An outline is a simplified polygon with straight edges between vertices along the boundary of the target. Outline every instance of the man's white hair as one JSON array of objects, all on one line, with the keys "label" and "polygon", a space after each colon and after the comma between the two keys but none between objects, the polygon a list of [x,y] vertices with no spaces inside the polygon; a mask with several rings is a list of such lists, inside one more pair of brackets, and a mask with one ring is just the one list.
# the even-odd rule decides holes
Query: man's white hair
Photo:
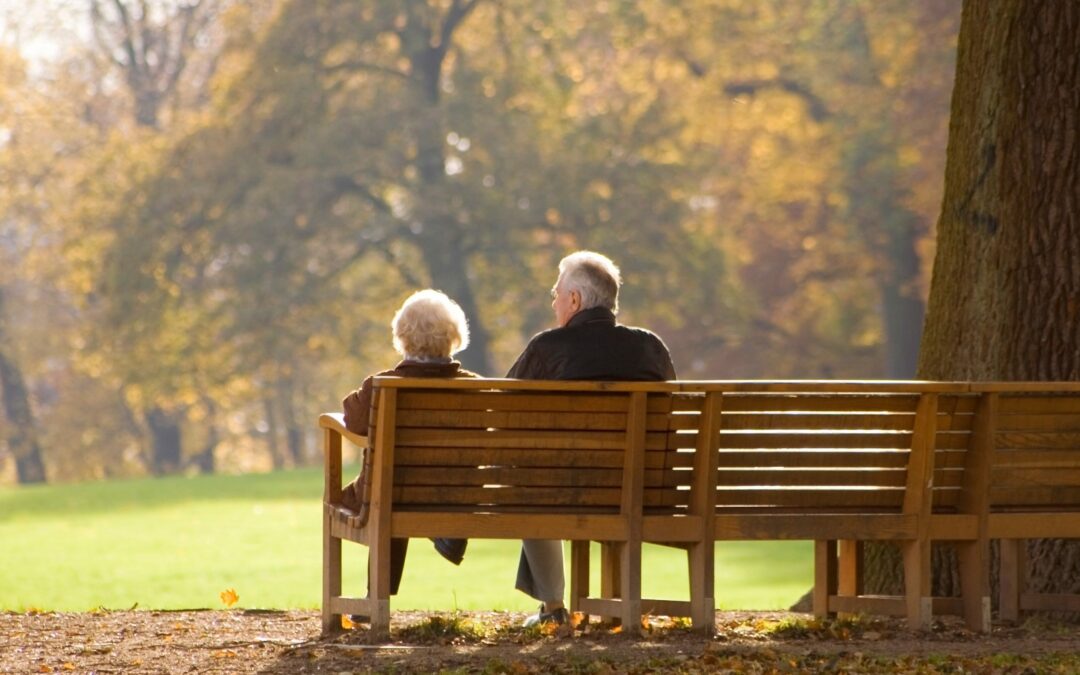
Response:
[{"label": "man's white hair", "polygon": [[621,282],[620,269],[607,257],[597,252],[582,250],[571,254],[563,258],[559,264],[560,277],[563,281],[563,290],[568,291],[578,291],[581,297],[582,309],[601,307],[607,308],[614,313],[618,313],[618,293]]},{"label": "man's white hair", "polygon": [[469,330],[465,314],[459,305],[442,292],[431,289],[425,289],[414,293],[406,299],[393,318],[392,325],[394,348],[404,356],[431,358],[443,358],[465,349],[469,343]]}]

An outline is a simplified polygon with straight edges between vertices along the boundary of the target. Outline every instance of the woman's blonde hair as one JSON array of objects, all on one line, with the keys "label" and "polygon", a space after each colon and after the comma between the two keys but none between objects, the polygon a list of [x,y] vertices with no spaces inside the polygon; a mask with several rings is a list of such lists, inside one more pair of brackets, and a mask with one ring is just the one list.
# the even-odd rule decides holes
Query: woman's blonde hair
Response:
[{"label": "woman's blonde hair", "polygon": [[392,320],[393,343],[396,350],[404,356],[431,358],[443,358],[465,349],[469,343],[469,330],[465,314],[459,305],[442,292],[431,289],[425,289],[414,293],[406,299]]}]

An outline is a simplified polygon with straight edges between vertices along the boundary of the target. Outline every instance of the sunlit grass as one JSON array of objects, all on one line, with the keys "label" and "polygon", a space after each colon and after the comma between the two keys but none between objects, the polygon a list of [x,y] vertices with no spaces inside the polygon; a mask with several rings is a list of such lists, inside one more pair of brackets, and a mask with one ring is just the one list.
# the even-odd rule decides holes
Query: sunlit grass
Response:
[{"label": "sunlit grass", "polygon": [[[154,479],[0,489],[0,609],[82,611],[100,607],[119,609],[133,607],[163,609],[223,607],[219,593],[232,587],[239,595],[239,608],[318,608],[321,595],[321,470],[306,469],[268,474]],[[520,544],[515,541],[471,541],[464,563],[458,568],[442,560],[426,540],[413,540],[400,593],[391,603],[396,609],[467,610],[490,609],[533,610],[535,602],[513,589]],[[811,545],[806,542],[727,542],[716,545],[716,591],[718,608],[777,609],[791,605],[811,586]],[[644,553],[643,596],[659,598],[688,598],[686,557],[682,551],[647,545]],[[362,595],[365,582],[366,548],[345,543],[345,592]],[[592,588],[598,588],[598,555],[594,555]]]}]

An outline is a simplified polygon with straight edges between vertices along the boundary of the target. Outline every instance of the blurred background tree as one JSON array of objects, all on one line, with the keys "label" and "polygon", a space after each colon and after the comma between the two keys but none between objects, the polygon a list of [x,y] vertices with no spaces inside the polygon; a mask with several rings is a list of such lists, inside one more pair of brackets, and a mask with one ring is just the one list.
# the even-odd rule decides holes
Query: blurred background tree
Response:
[{"label": "blurred background tree", "polygon": [[6,427],[0,443],[0,476],[12,482],[200,471],[249,471],[301,465],[317,457],[312,421],[370,373],[394,364],[388,322],[403,297],[420,286],[437,286],[459,301],[469,314],[474,343],[460,358],[469,369],[501,376],[531,335],[551,324],[548,295],[559,257],[581,246],[605,251],[624,269],[623,321],[656,329],[671,346],[680,375],[687,378],[910,377],[914,372],[940,192],[960,7],[934,2],[666,0],[584,3],[513,0],[46,0],[32,6],[0,2],[3,42],[0,100],[0,170],[4,173],[0,230],[0,357]]}]

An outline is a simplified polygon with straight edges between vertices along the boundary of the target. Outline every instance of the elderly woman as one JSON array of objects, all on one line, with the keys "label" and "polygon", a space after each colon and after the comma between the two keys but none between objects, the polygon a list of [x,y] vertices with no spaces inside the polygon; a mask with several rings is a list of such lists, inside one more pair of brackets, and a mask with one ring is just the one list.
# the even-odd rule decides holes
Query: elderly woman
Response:
[{"label": "elderly woman", "polygon": [[[460,306],[443,293],[432,289],[426,289],[414,293],[405,301],[392,319],[393,345],[403,358],[394,368],[376,374],[393,376],[432,378],[478,377],[473,373],[461,368],[460,363],[452,359],[452,355],[468,347],[469,333],[466,318]],[[359,389],[350,393],[343,401],[345,423],[348,430],[367,436],[374,375],[366,378]],[[364,467],[359,476],[343,489],[343,505],[365,517],[368,508],[370,483],[365,476],[371,468],[371,449],[365,452]],[[401,580],[409,539],[396,538],[391,541],[391,594],[396,594]],[[459,539],[433,539],[436,549],[441,555],[455,564],[461,564],[468,540]]]}]

